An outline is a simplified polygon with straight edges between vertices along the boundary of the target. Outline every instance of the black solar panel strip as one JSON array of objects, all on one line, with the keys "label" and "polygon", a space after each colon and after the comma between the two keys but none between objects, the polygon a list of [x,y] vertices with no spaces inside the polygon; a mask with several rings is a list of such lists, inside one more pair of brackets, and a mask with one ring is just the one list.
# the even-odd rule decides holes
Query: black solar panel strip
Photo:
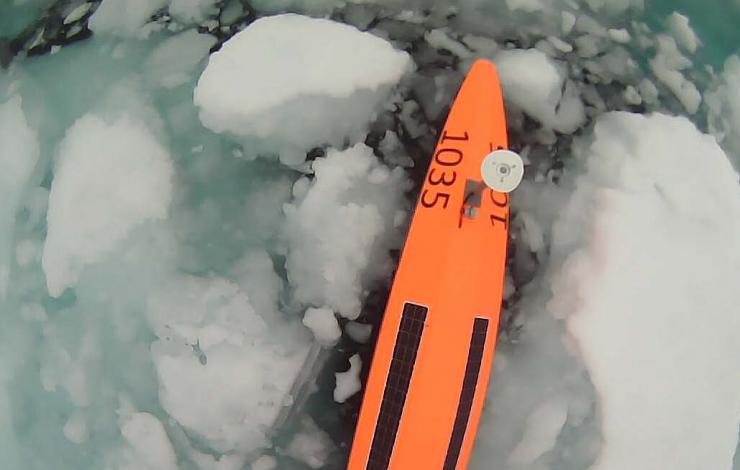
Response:
[{"label": "black solar panel strip", "polygon": [[367,465],[367,470],[387,470],[398,430],[410,383],[428,309],[422,306],[411,303],[405,303],[393,352],[393,356],[384,391]]},{"label": "black solar panel strip", "polygon": [[468,423],[478,380],[484,348],[488,332],[489,320],[484,318],[476,318],[473,325],[473,329],[470,342],[468,358],[459,403],[444,465],[443,470],[455,470],[457,464]]}]

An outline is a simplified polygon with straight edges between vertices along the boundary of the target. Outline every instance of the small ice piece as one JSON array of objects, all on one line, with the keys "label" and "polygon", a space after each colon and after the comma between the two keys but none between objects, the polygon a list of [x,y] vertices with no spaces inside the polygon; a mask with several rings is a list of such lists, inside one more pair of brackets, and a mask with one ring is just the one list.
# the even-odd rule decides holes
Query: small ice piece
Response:
[{"label": "small ice piece", "polygon": [[306,416],[301,421],[300,431],[294,436],[288,445],[286,450],[286,454],[294,459],[304,463],[314,470],[323,467],[327,462],[330,453],[334,447],[331,438],[313,422],[310,418]]},{"label": "small ice piece", "polygon": [[148,31],[144,26],[155,12],[168,4],[167,0],[103,0],[89,19],[89,27],[95,34],[104,35],[110,35],[122,37],[136,37],[148,35]]},{"label": "small ice piece", "polygon": [[91,7],[92,7],[93,3],[82,3],[76,7],[70,12],[66,16],[63,23],[66,25],[77,21],[82,18],[86,14],[87,14]]},{"label": "small ice piece", "polygon": [[638,85],[638,89],[640,93],[642,100],[649,104],[658,102],[659,92],[655,85],[651,80],[647,78],[643,78]]},{"label": "small ice piece", "polygon": [[630,42],[631,36],[627,29],[622,28],[620,29],[609,29],[608,32],[610,38],[614,41],[621,44],[625,44]]},{"label": "small ice piece", "polygon": [[671,34],[681,48],[692,54],[695,53],[700,42],[696,34],[689,24],[689,18],[677,12],[674,12],[666,18],[666,23]]},{"label": "small ice piece", "polygon": [[[227,41],[219,51],[211,55],[208,65],[202,74],[194,93],[194,101],[200,110],[200,118],[205,126],[216,132],[227,132],[279,153],[283,162],[295,165],[302,163],[308,149],[328,143],[339,145],[349,136],[361,133],[390,92],[392,88],[412,66],[407,52],[395,50],[389,42],[350,26],[329,20],[311,18],[294,14],[283,14],[259,19]],[[312,119],[304,119],[308,112]]]},{"label": "small ice piece", "polygon": [[147,469],[166,470],[178,470],[177,460],[174,449],[161,422],[154,416],[148,413],[140,412],[134,414],[127,418],[121,427],[121,433],[126,441],[132,448],[138,459]]},{"label": "small ice piece", "polygon": [[336,385],[334,391],[334,400],[339,403],[343,403],[354,394],[361,390],[361,383],[359,379],[359,375],[361,370],[362,362],[358,354],[356,354],[349,358],[350,368],[345,372],[335,373],[336,381]]},{"label": "small ice piece", "polygon": [[698,110],[701,100],[701,96],[694,83],[686,79],[680,71],[690,66],[691,62],[678,51],[675,41],[672,37],[664,35],[659,35],[657,39],[658,43],[658,50],[655,57],[649,61],[651,69],[658,80],[662,83],[677,97],[688,113],[695,114]]},{"label": "small ice piece", "polygon": [[555,446],[556,441],[567,419],[568,411],[567,403],[559,397],[553,397],[542,403],[534,409],[527,419],[526,425],[523,436],[508,458],[508,463],[514,467],[525,467],[530,465]]},{"label": "small ice piece", "polygon": [[59,157],[49,197],[48,222],[48,234],[43,251],[42,262],[49,292],[53,296],[59,296],[66,288],[74,286],[85,266],[92,264],[109,254],[136,228],[146,222],[165,218],[171,201],[174,169],[169,154],[143,122],[126,115],[109,124],[95,114],[88,114],[77,121],[67,132],[59,148]]},{"label": "small ice piece", "polygon": [[564,72],[544,53],[535,49],[515,49],[500,51],[495,58],[506,100],[520,108],[547,128],[563,133],[571,133],[578,129],[585,119],[583,104],[574,86],[566,80]]},{"label": "small ice piece", "polygon": [[341,336],[341,331],[337,320],[332,310],[325,308],[308,308],[303,319],[303,324],[311,330],[316,340],[324,347],[330,347],[335,345],[339,340]]},{"label": "small ice piece", "polygon": [[573,46],[566,42],[561,39],[554,36],[551,36],[546,39],[554,48],[563,53],[569,53],[573,51]]},{"label": "small ice piece", "polygon": [[592,143],[583,151],[586,171],[575,180],[575,191],[560,212],[553,230],[552,259],[564,259],[551,284],[553,295],[547,309],[564,318],[574,349],[583,359],[597,394],[603,445],[592,470],[671,468],[675,470],[731,469],[738,440],[738,418],[740,414],[740,376],[738,370],[740,318],[737,314],[740,291],[732,286],[740,263],[740,179],[714,138],[699,131],[687,118],[659,114],[643,115],[619,112],[603,115],[596,121]]},{"label": "small ice piece", "polygon": [[623,96],[627,104],[636,105],[640,105],[643,101],[641,96],[637,89],[632,85],[628,85],[623,92]]},{"label": "small ice piece", "polygon": [[361,305],[367,290],[390,273],[392,266],[388,251],[402,242],[400,229],[392,225],[397,211],[406,207],[404,188],[408,188],[408,181],[402,168],[398,167],[389,171],[389,177],[382,183],[371,183],[369,176],[377,167],[384,167],[367,145],[358,144],[344,151],[329,149],[325,157],[318,158],[312,163],[315,176],[311,185],[302,197],[285,206],[286,222],[284,233],[288,249],[286,266],[288,277],[295,299],[305,305],[323,305],[347,319],[355,319],[361,312]]},{"label": "small ice piece", "polygon": [[373,328],[371,324],[364,324],[353,321],[349,321],[345,326],[345,331],[350,338],[357,343],[364,344],[368,342],[371,336]]},{"label": "small ice piece", "polygon": [[446,50],[458,57],[463,59],[471,57],[472,53],[466,46],[451,38],[443,28],[438,28],[427,32],[424,36],[426,42],[433,48]]},{"label": "small ice piece", "polygon": [[80,412],[75,412],[66,422],[63,428],[63,434],[69,441],[77,444],[81,444],[87,441],[89,436],[88,431],[87,420],[84,414]]},{"label": "small ice piece", "polygon": [[576,23],[576,17],[573,13],[566,11],[561,11],[561,29],[564,35],[570,34],[574,27]]},{"label": "small ice piece", "polygon": [[166,39],[154,49],[146,61],[144,69],[148,78],[154,82],[165,88],[172,88],[194,79],[193,73],[198,63],[207,56],[211,47],[215,44],[216,40],[212,35],[200,34],[194,28],[170,37]]}]

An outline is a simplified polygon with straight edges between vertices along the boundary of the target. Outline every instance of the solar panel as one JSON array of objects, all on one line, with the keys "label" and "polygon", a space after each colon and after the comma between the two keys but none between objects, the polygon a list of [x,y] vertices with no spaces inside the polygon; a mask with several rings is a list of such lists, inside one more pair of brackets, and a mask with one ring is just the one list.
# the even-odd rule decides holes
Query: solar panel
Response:
[{"label": "solar panel", "polygon": [[388,468],[399,425],[410,383],[428,309],[422,306],[405,302],[393,352],[393,356],[386,383],[367,465],[367,470],[384,470]]},{"label": "solar panel", "polygon": [[467,363],[457,411],[443,469],[444,470],[455,470],[461,449],[469,419],[478,380],[488,329],[489,320],[484,318],[475,318],[471,336]]}]

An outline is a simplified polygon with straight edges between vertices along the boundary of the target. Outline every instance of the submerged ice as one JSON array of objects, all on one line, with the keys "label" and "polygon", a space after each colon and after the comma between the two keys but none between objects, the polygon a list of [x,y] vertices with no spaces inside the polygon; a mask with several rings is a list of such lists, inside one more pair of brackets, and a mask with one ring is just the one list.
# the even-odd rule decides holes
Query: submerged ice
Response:
[{"label": "submerged ice", "polygon": [[343,468],[378,322],[418,185],[449,103],[471,61],[480,55],[496,62],[505,95],[511,144],[527,162],[525,180],[512,197],[511,252],[496,361],[471,469],[737,469],[739,400],[737,296],[731,282],[740,264],[738,195],[740,59],[733,55],[707,65],[707,44],[684,12],[666,12],[657,22],[645,1],[464,0],[460,2],[131,0],[70,1],[25,0],[7,8],[17,25],[0,18],[0,57],[0,121],[0,454],[6,469],[207,470]]}]

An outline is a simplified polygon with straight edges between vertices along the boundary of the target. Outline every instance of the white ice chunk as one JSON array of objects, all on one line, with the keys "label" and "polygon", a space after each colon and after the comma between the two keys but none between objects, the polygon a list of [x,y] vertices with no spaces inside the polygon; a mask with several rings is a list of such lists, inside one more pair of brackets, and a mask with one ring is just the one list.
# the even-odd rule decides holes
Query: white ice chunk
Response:
[{"label": "white ice chunk", "polygon": [[103,0],[89,19],[89,28],[96,34],[124,37],[139,37],[147,34],[143,27],[154,13],[168,4],[167,0]]},{"label": "white ice chunk", "polygon": [[510,102],[541,123],[544,127],[564,133],[572,133],[582,124],[585,118],[583,104],[574,86],[565,80],[565,75],[547,55],[537,49],[499,51],[495,58],[506,100]]},{"label": "white ice chunk", "polygon": [[193,72],[198,63],[208,55],[209,50],[216,42],[215,37],[205,34],[199,34],[194,28],[168,38],[155,48],[145,62],[145,70],[148,77],[154,82],[166,88],[171,88],[185,83],[193,79]]},{"label": "white ice chunk", "polygon": [[361,359],[358,354],[356,354],[349,358],[350,368],[345,372],[335,373],[336,381],[336,385],[334,391],[334,400],[339,403],[343,403],[344,402],[353,395],[361,390],[361,383],[359,377],[361,371],[362,363]]},{"label": "white ice chunk", "polygon": [[627,29],[622,28],[620,29],[609,29],[608,32],[610,38],[614,41],[618,43],[623,44],[629,43],[631,39],[631,35]]},{"label": "white ice chunk", "polygon": [[76,122],[68,131],[59,148],[59,158],[51,187],[48,215],[48,234],[44,248],[42,261],[49,293],[58,297],[66,288],[74,286],[84,268],[107,255],[136,228],[146,222],[166,217],[171,199],[174,169],[168,153],[144,123],[126,115],[109,124],[94,114],[88,114]]},{"label": "white ice chunk", "polygon": [[301,335],[275,328],[269,330],[264,322],[254,311],[245,293],[235,284],[224,279],[206,279],[190,277],[175,280],[148,299],[148,313],[150,322],[159,340],[151,346],[159,385],[159,398],[164,409],[185,428],[200,436],[213,448],[221,452],[249,452],[266,445],[266,434],[280,411],[294,378],[304,361],[307,344]]},{"label": "white ice chunk", "polygon": [[362,132],[392,88],[410,67],[409,54],[394,49],[390,43],[369,33],[362,32],[353,27],[325,19],[316,19],[293,14],[286,14],[261,18],[226,42],[219,52],[212,54],[195,90],[194,101],[200,109],[200,118],[204,125],[217,132],[227,132],[246,138],[255,139],[275,151],[280,151],[283,162],[300,163],[303,159],[301,152],[325,143],[341,144],[347,136]]},{"label": "white ice chunk", "polygon": [[29,124],[24,113],[20,96],[15,96],[0,105],[0,300],[4,297],[7,291],[11,265],[14,253],[12,247],[16,213],[24,190],[27,185],[38,160],[40,150],[36,132]]},{"label": "white ice chunk", "polygon": [[732,286],[740,265],[740,179],[713,137],[700,133],[688,119],[657,114],[647,116],[625,113],[610,113],[597,120],[593,142],[587,151],[586,172],[576,180],[575,191],[554,228],[553,257],[565,260],[552,285],[554,295],[548,309],[565,319],[576,351],[582,356],[598,396],[604,446],[592,470],[654,469],[693,470],[700,468],[731,470],[737,442],[740,411],[740,376],[738,370],[740,318],[736,306],[740,304],[740,291]]},{"label": "white ice chunk", "polygon": [[341,331],[334,313],[331,309],[321,308],[308,308],[303,319],[303,324],[312,331],[313,335],[320,344],[325,347],[331,347],[337,343],[341,336]]},{"label": "white ice chunk", "polygon": [[680,46],[689,53],[695,53],[700,42],[696,34],[689,24],[689,18],[677,12],[673,12],[666,20],[667,25],[671,34],[678,44]]},{"label": "white ice chunk", "polygon": [[161,422],[154,416],[148,413],[140,412],[134,414],[127,418],[121,427],[121,433],[133,450],[143,466],[143,470],[178,470],[177,460],[174,449]]},{"label": "white ice chunk", "polygon": [[358,144],[344,151],[329,149],[326,156],[313,161],[315,176],[312,185],[304,197],[285,207],[287,219],[284,234],[288,244],[287,264],[288,278],[293,289],[294,298],[306,305],[323,305],[352,320],[358,316],[367,289],[389,274],[393,267],[387,251],[400,243],[401,232],[393,223],[398,210],[405,208],[404,188],[408,187],[404,171],[399,167],[389,170],[384,181],[371,181],[376,169],[385,167],[365,144]]}]

